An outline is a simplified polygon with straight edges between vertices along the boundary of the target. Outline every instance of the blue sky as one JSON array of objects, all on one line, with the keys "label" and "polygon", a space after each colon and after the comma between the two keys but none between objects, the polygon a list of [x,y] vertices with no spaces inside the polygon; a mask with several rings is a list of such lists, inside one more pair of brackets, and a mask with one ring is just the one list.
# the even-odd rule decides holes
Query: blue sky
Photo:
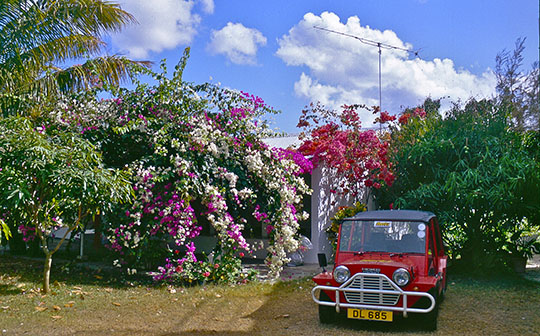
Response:
[{"label": "blue sky", "polygon": [[[336,108],[345,103],[378,104],[378,49],[354,39],[314,29],[313,25],[419,51],[420,59],[399,51],[382,50],[382,106],[392,114],[399,113],[404,106],[415,106],[428,96],[435,98],[445,97],[446,107],[451,101],[487,97],[494,95],[495,78],[492,71],[497,53],[504,49],[512,49],[517,37],[526,37],[525,69],[538,59],[538,1],[534,0],[321,0],[152,0],[124,0],[118,2],[141,23],[137,26],[129,27],[110,39],[109,51],[134,58],[154,61],[158,66],[160,59],[167,58],[170,70],[177,63],[185,47],[191,46],[191,56],[184,75],[186,81],[219,83],[224,87],[245,91],[259,96],[282,113],[274,117],[274,126],[285,132],[298,132],[295,126],[302,108],[310,102],[320,101],[329,107]],[[371,126],[372,116],[365,113],[363,120],[365,126]]]}]

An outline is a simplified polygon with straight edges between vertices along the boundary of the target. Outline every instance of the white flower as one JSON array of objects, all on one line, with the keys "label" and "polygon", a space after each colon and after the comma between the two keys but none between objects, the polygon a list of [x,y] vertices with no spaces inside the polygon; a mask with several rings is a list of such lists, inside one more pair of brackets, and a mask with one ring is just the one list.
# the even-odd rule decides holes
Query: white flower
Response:
[{"label": "white flower", "polygon": [[218,149],[215,143],[214,144],[213,142],[208,145],[208,149],[210,152],[214,157],[218,157],[219,153],[218,154]]},{"label": "white flower", "polygon": [[247,188],[244,188],[238,192],[238,195],[240,199],[244,200],[254,195],[252,190]]},{"label": "white flower", "polygon": [[238,178],[239,177],[235,174],[231,172],[229,172],[225,174],[225,178],[229,181],[231,189],[232,187],[233,189],[236,185]]}]

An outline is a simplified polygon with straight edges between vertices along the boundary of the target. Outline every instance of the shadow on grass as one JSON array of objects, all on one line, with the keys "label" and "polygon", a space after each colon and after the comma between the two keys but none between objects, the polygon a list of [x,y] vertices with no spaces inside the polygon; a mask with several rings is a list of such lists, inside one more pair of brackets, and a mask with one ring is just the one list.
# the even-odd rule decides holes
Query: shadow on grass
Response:
[{"label": "shadow on grass", "polygon": [[[271,292],[266,295],[264,302],[259,308],[236,319],[220,325],[213,323],[211,315],[199,328],[190,328],[184,331],[162,333],[161,336],[206,335],[251,335],[255,334],[272,335],[346,335],[350,334],[371,335],[375,333],[411,333],[424,332],[418,320],[413,318],[405,319],[397,317],[393,323],[364,321],[347,319],[345,316],[341,315],[336,323],[324,325],[319,322],[316,304],[311,299],[310,291],[312,286],[311,281],[310,279],[277,283]],[[241,321],[251,321],[251,327],[246,330],[240,330]]]},{"label": "shadow on grass", "polygon": [[463,287],[482,289],[489,288],[492,290],[509,289],[536,288],[540,288],[540,279],[535,279],[533,274],[540,274],[540,268],[529,268],[526,272],[521,274],[515,273],[503,272],[496,274],[488,274],[484,275],[478,274],[454,273],[449,276],[449,281],[458,282]]},{"label": "shadow on grass", "polygon": [[[70,286],[84,285],[105,286],[116,288],[125,288],[140,284],[147,286],[156,285],[149,276],[142,275],[128,276],[119,270],[109,266],[109,263],[101,262],[80,262],[76,260],[67,260],[60,257],[56,258],[53,257],[53,261],[50,278],[51,286],[58,282]],[[35,283],[40,287],[43,277],[44,259],[18,256],[4,256],[0,260],[0,276],[9,277],[16,277],[18,283]],[[8,289],[3,290],[3,287],[12,287],[8,285],[1,285],[0,290],[0,295],[15,294],[21,292],[16,290]]]},{"label": "shadow on grass", "polygon": [[14,295],[22,293],[22,290],[18,288],[14,285],[10,285],[0,284],[0,296],[7,295]]},{"label": "shadow on grass", "polygon": [[451,292],[446,294],[452,297],[441,302],[439,321],[444,320],[439,325],[439,329],[434,332],[427,331],[423,328],[426,324],[423,315],[412,315],[407,318],[395,316],[393,323],[356,320],[348,319],[342,314],[334,324],[321,325],[318,319],[317,306],[311,299],[310,290],[313,285],[309,280],[282,282],[275,285],[270,293],[266,294],[265,301],[258,309],[240,318],[246,320],[251,320],[251,327],[246,330],[240,330],[234,326],[239,325],[232,319],[228,325],[215,325],[209,320],[216,316],[209,315],[207,322],[185,331],[162,333],[161,336],[202,335],[250,335],[254,334],[303,335],[316,335],[323,334],[342,335],[355,334],[362,335],[385,334],[397,335],[404,334],[432,334],[443,335],[447,333],[455,333],[463,326],[458,322],[449,322],[455,317],[448,314],[462,311],[460,307],[455,306],[462,301],[458,297],[467,296],[467,293],[476,292],[481,297],[486,295],[486,302],[480,302],[476,313],[463,312],[458,321],[473,321],[477,318],[481,318],[484,304],[492,304],[497,294],[489,298],[490,293],[513,291],[523,293],[527,296],[528,291],[534,292],[540,290],[540,283],[525,279],[519,275],[505,274],[498,277],[476,276],[450,275],[449,280]]}]

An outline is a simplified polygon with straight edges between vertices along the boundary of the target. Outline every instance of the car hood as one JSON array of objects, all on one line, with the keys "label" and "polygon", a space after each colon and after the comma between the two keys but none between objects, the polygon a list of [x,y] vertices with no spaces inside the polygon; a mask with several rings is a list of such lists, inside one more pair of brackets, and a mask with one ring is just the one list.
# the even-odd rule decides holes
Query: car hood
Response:
[{"label": "car hood", "polygon": [[424,260],[424,256],[393,256],[391,257],[387,254],[368,254],[360,256],[356,256],[343,260],[335,266],[343,265],[348,267],[352,274],[364,272],[370,272],[383,273],[390,277],[395,270],[399,268],[404,268],[408,270],[412,269],[414,273],[418,274],[420,270],[420,266]]}]

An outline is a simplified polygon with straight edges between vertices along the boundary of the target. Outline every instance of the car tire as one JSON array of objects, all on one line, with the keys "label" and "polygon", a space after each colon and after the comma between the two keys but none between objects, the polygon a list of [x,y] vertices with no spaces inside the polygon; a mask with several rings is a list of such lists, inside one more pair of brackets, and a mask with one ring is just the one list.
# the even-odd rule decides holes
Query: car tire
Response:
[{"label": "car tire", "polygon": [[[410,315],[421,330],[428,331],[435,331],[437,328],[437,324],[438,316],[440,301],[436,290],[433,289],[428,292],[435,298],[435,305],[432,311],[425,313],[414,313]],[[424,297],[419,300],[419,302],[413,307],[418,308],[422,308],[424,309],[430,307],[431,301]]]},{"label": "car tire", "polygon": [[432,311],[428,313],[423,316],[422,326],[424,330],[429,331],[433,331],[437,330],[437,324],[439,309],[439,302],[437,299],[436,302],[435,306]]},{"label": "car tire", "polygon": [[[336,307],[331,306],[319,305],[318,310],[319,308],[319,317],[320,323],[324,324],[328,324],[333,323],[335,322],[337,318],[337,314],[335,308]],[[319,300],[321,301],[328,302],[333,302],[329,297],[324,291],[321,291],[319,296]]]}]

